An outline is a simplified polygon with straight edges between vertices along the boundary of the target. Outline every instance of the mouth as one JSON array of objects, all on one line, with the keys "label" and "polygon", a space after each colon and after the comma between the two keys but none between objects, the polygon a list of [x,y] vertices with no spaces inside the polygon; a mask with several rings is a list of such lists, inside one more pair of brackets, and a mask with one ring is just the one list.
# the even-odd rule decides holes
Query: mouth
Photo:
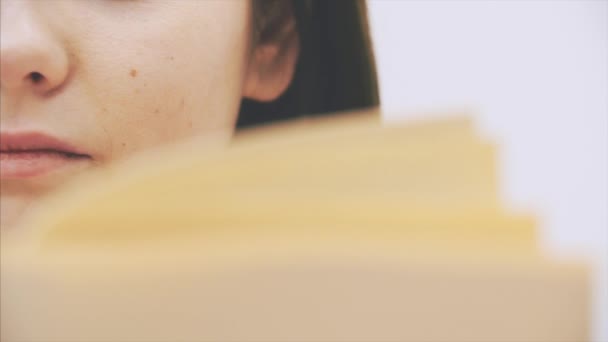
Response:
[{"label": "mouth", "polygon": [[92,161],[91,156],[56,138],[46,135],[38,133],[22,133],[16,134],[0,133],[0,179],[16,179],[37,177],[64,169],[78,167],[85,163]]}]

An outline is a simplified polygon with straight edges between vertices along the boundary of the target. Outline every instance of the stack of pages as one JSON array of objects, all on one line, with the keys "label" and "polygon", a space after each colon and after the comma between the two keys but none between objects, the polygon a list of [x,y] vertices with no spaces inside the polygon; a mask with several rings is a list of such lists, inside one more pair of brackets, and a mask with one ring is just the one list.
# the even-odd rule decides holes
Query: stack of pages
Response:
[{"label": "stack of pages", "polygon": [[193,341],[540,341],[584,341],[589,338],[589,281],[586,268],[580,263],[547,259],[539,251],[534,217],[506,211],[500,205],[496,145],[479,137],[467,117],[382,125],[377,114],[355,114],[320,120],[302,120],[239,133],[227,147],[219,148],[204,139],[160,149],[79,180],[47,201],[12,235],[2,239],[2,341]]}]

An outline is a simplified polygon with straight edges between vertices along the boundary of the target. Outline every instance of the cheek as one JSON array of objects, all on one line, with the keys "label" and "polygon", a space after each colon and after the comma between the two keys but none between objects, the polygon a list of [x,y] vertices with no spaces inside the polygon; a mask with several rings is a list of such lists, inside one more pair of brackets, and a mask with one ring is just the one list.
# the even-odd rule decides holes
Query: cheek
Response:
[{"label": "cheek", "polygon": [[99,113],[95,119],[99,128],[106,131],[110,148],[109,154],[116,157],[142,149],[188,137],[223,130],[232,130],[240,104],[249,36],[248,7],[241,1],[180,1],[171,6],[163,6],[163,11],[146,12],[146,19],[138,23],[132,20],[110,24],[101,19],[95,20],[86,32],[88,38],[81,41],[78,67],[81,77],[81,81],[91,105]]}]

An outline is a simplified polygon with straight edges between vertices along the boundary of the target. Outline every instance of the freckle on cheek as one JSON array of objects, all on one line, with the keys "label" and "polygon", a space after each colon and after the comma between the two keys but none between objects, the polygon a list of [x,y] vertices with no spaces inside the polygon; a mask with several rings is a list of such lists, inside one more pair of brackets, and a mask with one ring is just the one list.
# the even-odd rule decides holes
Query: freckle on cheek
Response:
[{"label": "freckle on cheek", "polygon": [[130,74],[131,77],[136,77],[138,72],[137,71],[136,69],[131,69]]}]

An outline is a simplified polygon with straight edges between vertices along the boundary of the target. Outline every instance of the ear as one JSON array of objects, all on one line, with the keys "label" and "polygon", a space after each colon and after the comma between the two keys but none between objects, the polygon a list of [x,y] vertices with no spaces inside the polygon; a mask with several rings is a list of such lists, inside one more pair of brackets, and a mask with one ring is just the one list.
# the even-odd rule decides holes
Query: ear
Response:
[{"label": "ear", "polygon": [[283,27],[281,31],[276,35],[274,39],[259,43],[253,49],[245,77],[243,96],[252,100],[263,102],[269,102],[274,100],[280,96],[289,86],[293,78],[300,49],[299,39],[294,20],[290,19]]}]

